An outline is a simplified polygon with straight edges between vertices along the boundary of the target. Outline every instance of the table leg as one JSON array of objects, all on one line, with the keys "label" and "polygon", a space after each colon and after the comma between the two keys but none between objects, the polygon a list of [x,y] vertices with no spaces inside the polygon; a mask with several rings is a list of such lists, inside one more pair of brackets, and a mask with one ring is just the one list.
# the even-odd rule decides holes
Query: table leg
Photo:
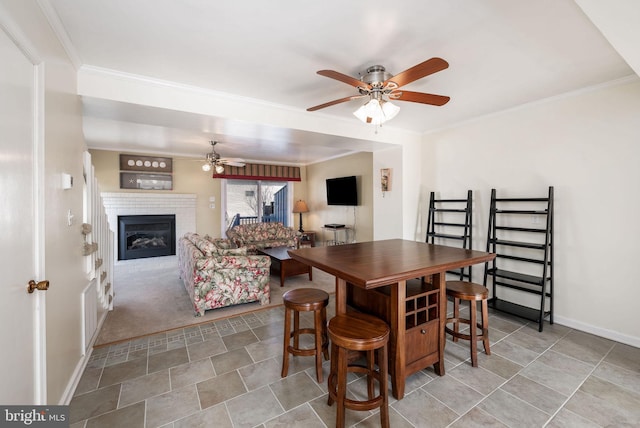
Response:
[{"label": "table leg", "polygon": [[445,376],[444,354],[445,342],[446,340],[445,331],[447,307],[446,286],[446,273],[442,273],[434,274],[432,277],[433,284],[439,286],[439,330],[438,353],[438,360],[434,365],[434,372],[440,376]]},{"label": "table leg", "polygon": [[346,280],[336,277],[336,310],[335,308],[336,315],[341,314],[347,314],[347,284]]},{"label": "table leg", "polygon": [[285,276],[285,264],[283,261],[280,265],[280,286],[282,287],[284,286]]},{"label": "table leg", "polygon": [[406,319],[406,307],[405,303],[406,297],[406,281],[401,281],[391,285],[390,301],[391,319],[390,332],[391,330],[391,343],[394,348],[393,353],[395,357],[392,361],[393,366],[392,385],[392,393],[395,398],[399,400],[403,398],[404,394],[406,377],[406,351],[405,347]]}]

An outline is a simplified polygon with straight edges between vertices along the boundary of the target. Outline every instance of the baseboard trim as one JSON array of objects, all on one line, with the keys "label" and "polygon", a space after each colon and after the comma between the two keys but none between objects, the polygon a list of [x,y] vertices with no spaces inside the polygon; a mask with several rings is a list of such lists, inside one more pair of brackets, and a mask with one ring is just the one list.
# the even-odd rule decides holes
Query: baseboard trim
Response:
[{"label": "baseboard trim", "polygon": [[554,322],[565,326],[608,339],[612,340],[632,346],[640,348],[640,337],[631,336],[607,329],[598,327],[568,318],[555,315],[554,318]]},{"label": "baseboard trim", "polygon": [[100,319],[96,330],[88,346],[88,351],[84,353],[78,362],[73,372],[58,404],[61,405],[69,405],[74,395],[76,389],[79,383],[93,351],[93,347],[97,339],[100,330],[107,317],[108,311],[105,311]]}]

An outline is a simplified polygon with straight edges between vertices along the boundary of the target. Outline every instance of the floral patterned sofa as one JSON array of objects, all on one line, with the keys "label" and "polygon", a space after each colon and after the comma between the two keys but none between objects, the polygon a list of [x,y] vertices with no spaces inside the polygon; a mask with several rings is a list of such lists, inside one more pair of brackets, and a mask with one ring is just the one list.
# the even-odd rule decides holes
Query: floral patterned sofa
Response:
[{"label": "floral patterned sofa", "polygon": [[288,246],[293,247],[297,245],[298,233],[294,228],[284,226],[282,222],[269,222],[267,223],[261,223],[241,224],[233,227],[227,231],[227,237],[239,247],[246,247],[248,251],[253,252],[257,249],[282,246]]},{"label": "floral patterned sofa", "polygon": [[264,305],[270,302],[269,270],[271,262],[269,256],[247,255],[247,248],[237,248],[230,240],[203,237],[195,233],[187,233],[178,240],[178,252],[179,274],[182,279],[194,306],[196,316],[202,316],[206,310],[239,304],[257,301]]}]

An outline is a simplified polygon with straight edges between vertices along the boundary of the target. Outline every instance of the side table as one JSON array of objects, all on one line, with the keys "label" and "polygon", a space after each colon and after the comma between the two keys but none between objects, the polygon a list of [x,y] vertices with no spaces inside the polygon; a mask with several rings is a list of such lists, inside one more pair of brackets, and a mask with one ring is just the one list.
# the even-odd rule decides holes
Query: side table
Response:
[{"label": "side table", "polygon": [[[349,243],[349,234],[352,229],[350,226],[334,227],[330,227],[324,226],[321,228],[325,231],[333,232],[333,240],[325,239],[325,245],[329,246],[336,245],[340,245],[344,244]],[[338,240],[338,232],[344,232],[344,240]]]},{"label": "side table", "polygon": [[315,240],[316,232],[312,231],[303,231],[299,237],[299,247],[315,247]]}]

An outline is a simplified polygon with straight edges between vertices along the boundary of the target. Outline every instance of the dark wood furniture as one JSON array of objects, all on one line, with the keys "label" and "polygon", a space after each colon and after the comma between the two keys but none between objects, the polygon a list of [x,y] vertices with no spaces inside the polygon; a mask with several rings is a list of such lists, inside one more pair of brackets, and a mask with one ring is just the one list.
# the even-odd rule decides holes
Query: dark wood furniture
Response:
[{"label": "dark wood furniture", "polygon": [[[553,325],[554,300],[553,223],[553,212],[554,188],[550,186],[546,197],[505,198],[497,197],[496,189],[492,189],[491,196],[487,245],[487,251],[495,253],[496,257],[491,264],[486,263],[483,286],[487,286],[489,277],[492,283],[492,297],[489,301],[489,306],[497,310],[537,322],[539,331],[543,332],[544,320],[547,316]],[[539,297],[537,305],[521,304],[532,294]],[[517,303],[518,293],[524,298]]]},{"label": "dark wood furniture", "polygon": [[[382,317],[390,325],[391,333],[389,348],[389,370],[391,375],[393,395],[399,399],[403,398],[406,377],[432,364],[437,374],[444,375],[444,357],[446,308],[445,279],[446,271],[492,260],[496,256],[490,253],[397,239],[333,246],[328,246],[288,250],[293,258],[336,276],[336,314],[347,314],[347,283],[352,284],[354,290],[366,293],[361,310],[379,316],[378,312],[384,313]],[[431,283],[419,284],[417,288],[407,287],[407,280],[431,275]]]},{"label": "dark wood furniture", "polygon": [[[322,355],[329,361],[326,308],[329,301],[329,295],[325,291],[309,288],[301,288],[288,291],[282,296],[285,310],[283,360],[281,377],[286,377],[288,373],[289,354],[297,356],[315,356],[317,381],[323,383],[322,366]],[[299,314],[304,311],[314,311],[314,328],[300,328]],[[310,334],[314,336],[314,347],[306,349],[300,348],[299,338],[301,334]],[[293,315],[293,331],[291,327],[291,319]],[[293,337],[293,345],[290,344]]]},{"label": "dark wood furniture", "polygon": [[[341,428],[345,426],[345,409],[364,411],[380,408],[381,427],[389,428],[387,375],[388,357],[387,345],[390,333],[389,327],[381,320],[373,316],[359,313],[352,313],[347,315],[342,314],[334,317],[329,321],[328,330],[331,341],[331,368],[328,380],[328,404],[332,405],[335,401],[337,405],[336,420],[336,427]],[[367,384],[368,400],[347,399],[347,377],[349,372],[358,373],[364,373],[367,377]],[[363,366],[355,363],[349,364],[349,351],[365,352],[367,365]],[[378,395],[375,395],[374,379],[378,384]],[[376,353],[377,353],[378,370],[375,369]]]},{"label": "dark wood furniture", "polygon": [[311,266],[291,258],[288,252],[289,247],[275,247],[271,248],[259,249],[257,251],[262,254],[267,255],[271,258],[271,265],[270,269],[273,274],[279,274],[280,278],[280,286],[284,287],[285,278],[296,275],[304,274],[308,274],[310,282],[312,279],[312,270]]},{"label": "dark wood furniture", "polygon": [[303,231],[299,237],[298,244],[299,242],[299,247],[315,247],[316,243],[315,244],[316,238],[316,233],[313,231]]},{"label": "dark wood furniture", "polygon": [[[435,192],[431,192],[427,225],[427,230],[425,242],[435,244],[458,246],[462,248],[469,249],[473,248],[472,223],[472,190],[468,190],[466,198],[436,198]],[[460,280],[466,279],[472,282],[472,267],[468,266],[448,273],[457,274]]]},{"label": "dark wood furniture", "polygon": [[[454,312],[452,318],[447,318],[446,322],[445,331],[453,336],[454,343],[460,338],[470,341],[470,354],[473,367],[477,367],[477,342],[482,340],[486,355],[490,355],[490,350],[488,324],[488,308],[487,304],[488,294],[488,289],[481,285],[464,281],[447,281],[446,286],[446,295],[454,300]],[[468,301],[470,306],[470,314],[469,319],[460,318],[460,300]],[[477,302],[480,301],[481,305],[482,318],[480,324],[477,319]],[[460,323],[469,325],[469,334],[462,333],[459,329]],[[481,329],[481,334],[478,336],[478,329]],[[453,328],[447,326],[451,323]]]}]

